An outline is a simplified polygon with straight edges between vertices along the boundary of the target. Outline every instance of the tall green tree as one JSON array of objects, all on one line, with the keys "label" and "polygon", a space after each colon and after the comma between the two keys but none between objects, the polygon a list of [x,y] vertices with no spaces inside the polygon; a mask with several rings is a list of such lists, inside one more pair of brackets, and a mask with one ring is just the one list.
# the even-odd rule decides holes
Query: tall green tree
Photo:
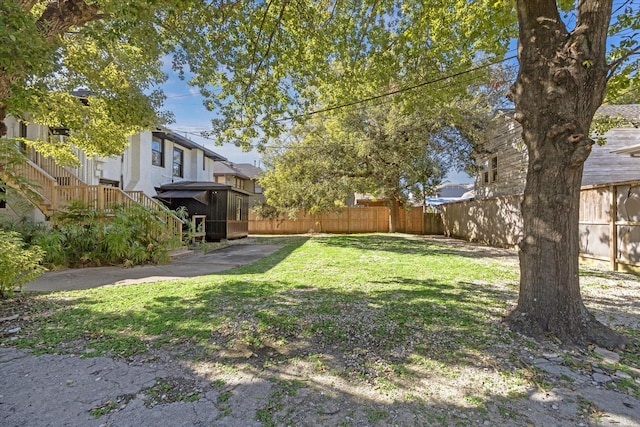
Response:
[{"label": "tall green tree", "polygon": [[[520,245],[521,278],[518,305],[509,318],[513,327],[527,334],[538,336],[554,335],[567,344],[583,345],[589,341],[610,346],[621,345],[622,339],[597,321],[586,309],[581,298],[578,267],[579,247],[578,243],[579,195],[583,166],[593,143],[589,131],[595,112],[607,95],[612,102],[640,84],[638,30],[640,26],[640,11],[635,0],[625,0],[613,7],[613,0],[580,0],[576,2],[536,1],[516,0],[519,72],[510,96],[516,107],[516,119],[522,124],[524,141],[528,149],[529,163],[522,211],[524,222],[524,237]],[[507,13],[509,6],[493,4],[482,10],[482,2],[451,3],[416,6],[421,12],[430,6],[442,12],[444,21],[456,32],[472,19],[471,28],[487,32],[484,47],[496,42],[495,28],[508,28],[509,18],[494,19],[494,12]],[[386,71],[406,78],[411,72],[403,73],[393,64],[387,69],[363,62],[358,62],[360,75],[377,83],[373,85],[357,85],[360,91],[344,87],[342,83],[360,81],[347,73],[333,93],[363,97],[367,89],[388,87],[382,83]],[[362,58],[375,58],[377,53],[386,52],[389,45],[377,37],[371,37],[365,44]],[[396,51],[392,56],[404,71],[414,70],[409,56]],[[438,27],[433,19],[428,26],[415,25],[422,33],[423,40],[432,40],[430,30]],[[414,44],[405,39],[393,47],[408,53],[414,51]],[[460,26],[447,20],[451,10],[462,12]],[[427,14],[423,16],[410,15],[410,19],[422,23],[434,16]],[[442,50],[446,43],[421,44],[425,52],[436,46]],[[468,46],[467,39],[454,37],[456,46]],[[415,2],[403,2],[401,10],[411,10]],[[358,44],[348,38],[347,43],[357,48]]]},{"label": "tall green tree", "polygon": [[[275,209],[293,214],[302,209],[312,212],[334,209],[344,205],[344,201],[354,193],[364,193],[385,201],[390,209],[390,232],[398,229],[401,206],[424,199],[426,193],[431,193],[452,166],[462,167],[465,156],[473,147],[479,135],[475,131],[461,132],[455,127],[455,120],[460,120],[461,112],[455,111],[467,102],[456,106],[452,104],[442,110],[437,109],[414,111],[411,115],[389,101],[379,104],[314,119],[296,128],[292,137],[293,141],[266,158],[267,170],[260,182],[265,191],[268,204]],[[465,120],[460,122],[460,129],[469,128],[466,118],[471,110],[464,109]],[[463,135],[475,134],[475,140],[466,140]]]},{"label": "tall green tree", "polygon": [[[36,148],[48,154],[56,154],[68,160],[73,159],[71,147],[76,146],[90,155],[109,155],[121,152],[127,144],[126,137],[142,129],[149,128],[159,121],[159,112],[162,96],[153,90],[165,79],[159,60],[167,51],[165,29],[161,26],[163,14],[156,4],[147,5],[118,1],[87,2],[80,0],[42,1],[30,0],[5,0],[0,3],[0,136],[6,135],[5,119],[8,113],[22,119],[56,127],[69,129],[69,137],[66,142],[45,140],[38,143]],[[163,8],[164,14],[168,14],[178,1]],[[80,98],[71,93],[79,89],[86,89]]]}]

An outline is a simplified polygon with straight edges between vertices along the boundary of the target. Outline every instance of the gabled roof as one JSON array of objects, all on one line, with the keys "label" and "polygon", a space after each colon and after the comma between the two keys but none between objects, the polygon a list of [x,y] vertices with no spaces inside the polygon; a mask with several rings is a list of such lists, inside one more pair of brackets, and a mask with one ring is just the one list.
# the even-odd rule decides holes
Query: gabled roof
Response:
[{"label": "gabled roof", "polygon": [[256,166],[249,163],[236,163],[232,166],[236,169],[245,175],[252,179],[258,178],[263,174],[263,170]]},{"label": "gabled roof", "polygon": [[229,162],[225,162],[217,161],[214,165],[214,176],[221,176],[230,175],[245,179],[251,179],[251,177],[245,174],[237,168],[235,164]]},{"label": "gabled roof", "polygon": [[203,146],[198,144],[191,140],[167,128],[161,127],[154,131],[153,135],[172,141],[177,144],[183,147],[190,149],[198,149],[204,152],[205,157],[209,158],[215,161],[226,161],[226,158],[208,149]]}]

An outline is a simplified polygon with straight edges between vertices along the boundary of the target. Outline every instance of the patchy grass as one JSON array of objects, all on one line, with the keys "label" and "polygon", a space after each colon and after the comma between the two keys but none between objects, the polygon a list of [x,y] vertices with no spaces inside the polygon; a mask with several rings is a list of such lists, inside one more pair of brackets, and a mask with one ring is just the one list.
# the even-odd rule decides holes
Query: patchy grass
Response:
[{"label": "patchy grass", "polygon": [[[560,381],[566,386],[572,379],[566,375],[553,379],[530,363],[543,351],[540,344],[509,332],[500,322],[517,297],[518,268],[512,252],[408,235],[363,235],[353,236],[263,238],[259,242],[284,244],[284,248],[252,265],[202,277],[177,281],[20,296],[21,332],[15,336],[0,338],[1,342],[45,353],[78,353],[87,357],[99,355],[139,359],[160,350],[191,363],[204,365],[226,380],[213,377],[212,386],[220,391],[213,403],[222,417],[229,416],[239,395],[230,385],[234,376],[249,369],[268,380],[268,392],[256,410],[255,419],[265,425],[311,425],[318,420],[328,425],[461,424],[490,420],[524,426],[534,415],[518,410],[518,402],[526,402],[532,390],[549,391]],[[160,382],[149,390],[149,399],[190,402],[204,395],[197,385]],[[618,276],[585,274],[586,300],[597,313],[612,313],[592,291],[614,284]],[[628,373],[640,368],[640,359],[630,346],[615,369]],[[568,352],[561,352],[563,366],[578,370],[591,365],[591,360]],[[634,380],[618,380],[618,389],[632,395],[639,395]],[[582,400],[579,405],[582,416],[597,414],[593,406]],[[348,407],[341,403],[351,394],[368,398]],[[637,340],[638,332],[622,323],[611,323]],[[624,297],[616,301],[616,320],[623,311]],[[94,409],[97,417],[114,409],[106,405]],[[455,402],[453,411],[436,404],[440,401]],[[11,313],[0,308],[0,317]]]},{"label": "patchy grass", "polygon": [[[208,353],[237,344],[253,350],[276,345],[282,346],[301,337],[311,337],[325,345],[335,345],[345,348],[374,344],[388,352],[397,351],[400,346],[421,345],[426,353],[435,347],[449,359],[468,357],[493,340],[494,323],[505,310],[505,295],[490,286],[497,281],[515,285],[517,272],[500,262],[457,251],[436,242],[404,236],[371,235],[367,236],[342,236],[308,239],[288,239],[289,246],[255,264],[220,274],[174,282],[145,284],[49,294],[35,297],[37,311],[27,333],[14,343],[19,346],[32,348],[41,353],[63,351],[77,341],[91,350],[89,354],[128,357],[145,351],[150,346],[188,344]],[[424,342],[425,335],[434,339]]]}]

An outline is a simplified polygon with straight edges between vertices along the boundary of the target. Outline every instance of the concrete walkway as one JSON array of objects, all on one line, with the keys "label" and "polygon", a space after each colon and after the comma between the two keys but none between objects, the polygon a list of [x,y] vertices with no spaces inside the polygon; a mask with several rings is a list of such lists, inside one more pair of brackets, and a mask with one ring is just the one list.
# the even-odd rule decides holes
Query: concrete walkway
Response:
[{"label": "concrete walkway", "polygon": [[273,253],[282,247],[281,245],[239,243],[207,253],[196,251],[188,255],[178,258],[167,264],[138,266],[133,268],[107,267],[82,268],[47,272],[34,281],[23,286],[24,291],[53,291],[86,289],[109,285],[126,285],[180,279],[210,274],[253,263]]}]

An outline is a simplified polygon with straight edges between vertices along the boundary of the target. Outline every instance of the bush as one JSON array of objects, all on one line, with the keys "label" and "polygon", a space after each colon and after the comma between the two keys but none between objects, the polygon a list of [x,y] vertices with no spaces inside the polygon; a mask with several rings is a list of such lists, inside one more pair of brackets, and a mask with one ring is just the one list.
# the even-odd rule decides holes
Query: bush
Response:
[{"label": "bush", "polygon": [[156,210],[137,205],[114,205],[104,212],[95,211],[88,205],[76,201],[67,207],[67,211],[56,214],[49,225],[24,222],[0,224],[0,228],[18,232],[28,245],[38,245],[43,251],[42,263],[48,268],[55,269],[70,267],[97,266],[115,264],[130,266],[152,262],[156,263],[165,262],[169,259],[168,251],[182,244],[180,237],[162,238],[166,233],[166,226]]},{"label": "bush", "polygon": [[45,269],[40,264],[43,258],[44,254],[43,250],[37,246],[26,247],[26,246],[20,234],[14,231],[4,231],[0,230],[0,297],[4,298],[12,295],[17,286],[20,290],[24,284],[29,282],[43,273]]},{"label": "bush", "polygon": [[[167,251],[180,244],[173,239],[160,239],[165,233],[166,226],[154,210],[140,205],[128,206],[116,203],[105,212],[96,212],[89,207],[80,203],[73,203],[66,212],[58,214],[53,218],[54,226],[49,234],[34,240],[46,248],[48,255],[46,261],[57,263],[64,260],[66,266],[73,267],[88,265],[120,264],[130,266],[153,262],[162,262],[168,259]],[[55,246],[59,242],[62,248],[62,254],[57,253]]]}]

